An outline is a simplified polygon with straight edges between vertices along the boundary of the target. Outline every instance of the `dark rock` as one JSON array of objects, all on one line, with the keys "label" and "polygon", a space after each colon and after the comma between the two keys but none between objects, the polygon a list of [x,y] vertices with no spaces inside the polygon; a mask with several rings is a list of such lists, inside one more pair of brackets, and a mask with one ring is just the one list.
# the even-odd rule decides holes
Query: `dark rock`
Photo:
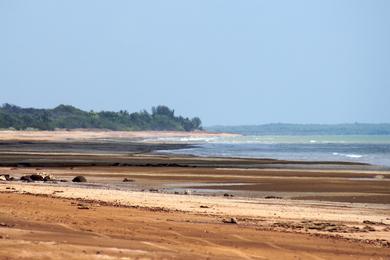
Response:
[{"label": "dark rock", "polygon": [[236,218],[233,217],[231,218],[227,220],[228,219],[226,219],[221,220],[225,223],[232,224],[238,224],[238,222]]},{"label": "dark rock", "polygon": [[230,223],[234,224],[238,224],[238,223],[237,219],[233,217],[233,218],[230,219]]},{"label": "dark rock", "polygon": [[89,207],[85,205],[81,206],[78,206],[78,209],[89,209]]},{"label": "dark rock", "polygon": [[265,199],[282,199],[282,197],[274,196],[266,196]]},{"label": "dark rock", "polygon": [[29,176],[31,177],[30,178],[34,181],[43,181],[44,179],[45,178],[41,175],[37,174],[33,174]]},{"label": "dark rock", "polygon": [[46,176],[45,176],[43,180],[45,182],[54,180],[48,175]]},{"label": "dark rock", "polygon": [[77,208],[80,209],[89,209],[90,208],[88,204],[82,203],[77,203]]},{"label": "dark rock", "polygon": [[87,179],[83,176],[75,176],[77,177],[73,178],[72,182],[87,182]]},{"label": "dark rock", "polygon": [[134,180],[126,178],[125,179],[124,177],[123,182],[134,182]]},{"label": "dark rock", "polygon": [[27,176],[23,176],[19,179],[22,181],[27,182],[33,182],[33,181],[29,175],[25,175]]},{"label": "dark rock", "polygon": [[201,205],[200,208],[211,208],[209,206],[205,205]]},{"label": "dark rock", "polygon": [[227,197],[234,197],[234,195],[226,193],[222,196]]},{"label": "dark rock", "polygon": [[367,225],[363,227],[363,231],[371,232],[376,231],[376,229],[370,226]]},{"label": "dark rock", "polygon": [[158,192],[160,190],[152,188],[148,190],[151,192]]},{"label": "dark rock", "polygon": [[0,227],[13,227],[14,225],[15,224],[10,224],[2,222],[0,223]]},{"label": "dark rock", "polygon": [[372,225],[387,225],[385,223],[381,222],[372,221],[368,220],[365,220],[364,219],[363,224]]}]

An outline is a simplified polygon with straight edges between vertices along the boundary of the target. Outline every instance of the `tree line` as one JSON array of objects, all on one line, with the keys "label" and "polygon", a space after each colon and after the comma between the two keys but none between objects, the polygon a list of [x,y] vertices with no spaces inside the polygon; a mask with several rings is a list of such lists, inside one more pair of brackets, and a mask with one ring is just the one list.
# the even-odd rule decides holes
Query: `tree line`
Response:
[{"label": "tree line", "polygon": [[106,111],[99,111],[101,112],[91,111],[87,112],[70,105],[60,105],[52,109],[23,108],[15,105],[7,104],[3,104],[0,108],[0,129],[10,129],[22,130],[31,129],[44,130],[67,129],[90,128],[128,131],[137,130],[158,130],[163,131],[167,130],[178,131],[185,131],[202,130],[201,121],[198,117],[190,118],[175,115],[173,110],[166,106],[160,105],[152,108],[151,113],[146,110],[138,112],[130,113],[126,110],[122,110],[118,112]]}]

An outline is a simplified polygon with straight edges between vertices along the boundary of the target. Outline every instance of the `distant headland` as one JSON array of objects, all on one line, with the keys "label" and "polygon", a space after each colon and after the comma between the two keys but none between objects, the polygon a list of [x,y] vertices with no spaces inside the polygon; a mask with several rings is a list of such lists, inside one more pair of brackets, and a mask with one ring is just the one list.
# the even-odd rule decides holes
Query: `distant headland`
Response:
[{"label": "distant headland", "polygon": [[227,126],[211,126],[206,128],[207,131],[217,132],[236,133],[247,135],[390,135],[390,123],[371,124],[369,123],[356,123],[334,124],[297,124],[275,123],[270,124],[256,125]]}]

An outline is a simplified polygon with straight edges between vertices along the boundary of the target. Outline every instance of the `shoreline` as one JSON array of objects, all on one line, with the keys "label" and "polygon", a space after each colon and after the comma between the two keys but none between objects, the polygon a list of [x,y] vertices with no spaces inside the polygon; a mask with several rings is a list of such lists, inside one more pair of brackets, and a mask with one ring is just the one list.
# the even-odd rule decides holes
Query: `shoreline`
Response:
[{"label": "shoreline", "polygon": [[[275,168],[279,165],[289,165],[293,167],[301,165],[307,167],[311,165],[333,165],[340,168],[344,165],[357,166],[368,166],[377,169],[390,170],[390,166],[378,165],[360,161],[338,160],[302,160],[252,157],[212,156],[191,155],[184,152],[173,152],[174,150],[179,151],[183,149],[194,148],[198,147],[199,143],[187,141],[179,142],[170,141],[169,138],[200,138],[207,137],[240,136],[239,134],[227,133],[216,133],[204,131],[183,132],[179,131],[118,131],[87,129],[75,129],[67,131],[63,130],[49,131],[22,131],[6,130],[0,131],[0,155],[4,157],[11,157],[19,153],[21,158],[25,157],[29,161],[24,165],[33,167],[58,166],[91,166],[95,165],[106,166],[113,165],[130,166],[143,165],[133,160],[138,155],[150,156],[149,160],[153,161],[152,156],[156,157],[175,158],[192,158],[232,161],[252,161],[252,166],[256,164],[253,161],[257,160],[257,166],[260,167],[264,164],[272,164]],[[82,158],[78,164],[76,160],[69,160],[55,156],[63,154],[67,155],[79,153]],[[113,156],[104,162],[98,159],[94,160],[91,156],[100,156],[104,154]],[[48,158],[52,157],[52,161],[47,165],[38,163],[43,157]],[[17,167],[17,164],[8,163],[3,163],[0,157],[0,166],[10,166]],[[35,159],[34,156],[41,155],[41,159]],[[118,155],[118,161],[116,161],[115,155]],[[187,167],[186,162],[181,166]],[[127,156],[129,160],[122,160]],[[29,158],[28,153],[33,156]],[[163,166],[161,162],[158,166]]]}]

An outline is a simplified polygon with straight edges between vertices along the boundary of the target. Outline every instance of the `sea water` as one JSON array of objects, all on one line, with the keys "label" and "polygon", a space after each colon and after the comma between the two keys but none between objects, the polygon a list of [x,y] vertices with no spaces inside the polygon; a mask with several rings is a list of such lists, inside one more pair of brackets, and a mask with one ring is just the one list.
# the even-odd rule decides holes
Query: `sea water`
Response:
[{"label": "sea water", "polygon": [[318,135],[314,136],[302,135],[243,135],[239,136],[226,136],[201,138],[197,137],[191,138],[160,138],[159,141],[192,143],[196,146],[191,148],[169,151],[170,153],[189,154],[199,156],[245,157],[254,158],[268,158],[292,160],[331,161],[341,161],[360,162],[390,167],[390,135]]}]

